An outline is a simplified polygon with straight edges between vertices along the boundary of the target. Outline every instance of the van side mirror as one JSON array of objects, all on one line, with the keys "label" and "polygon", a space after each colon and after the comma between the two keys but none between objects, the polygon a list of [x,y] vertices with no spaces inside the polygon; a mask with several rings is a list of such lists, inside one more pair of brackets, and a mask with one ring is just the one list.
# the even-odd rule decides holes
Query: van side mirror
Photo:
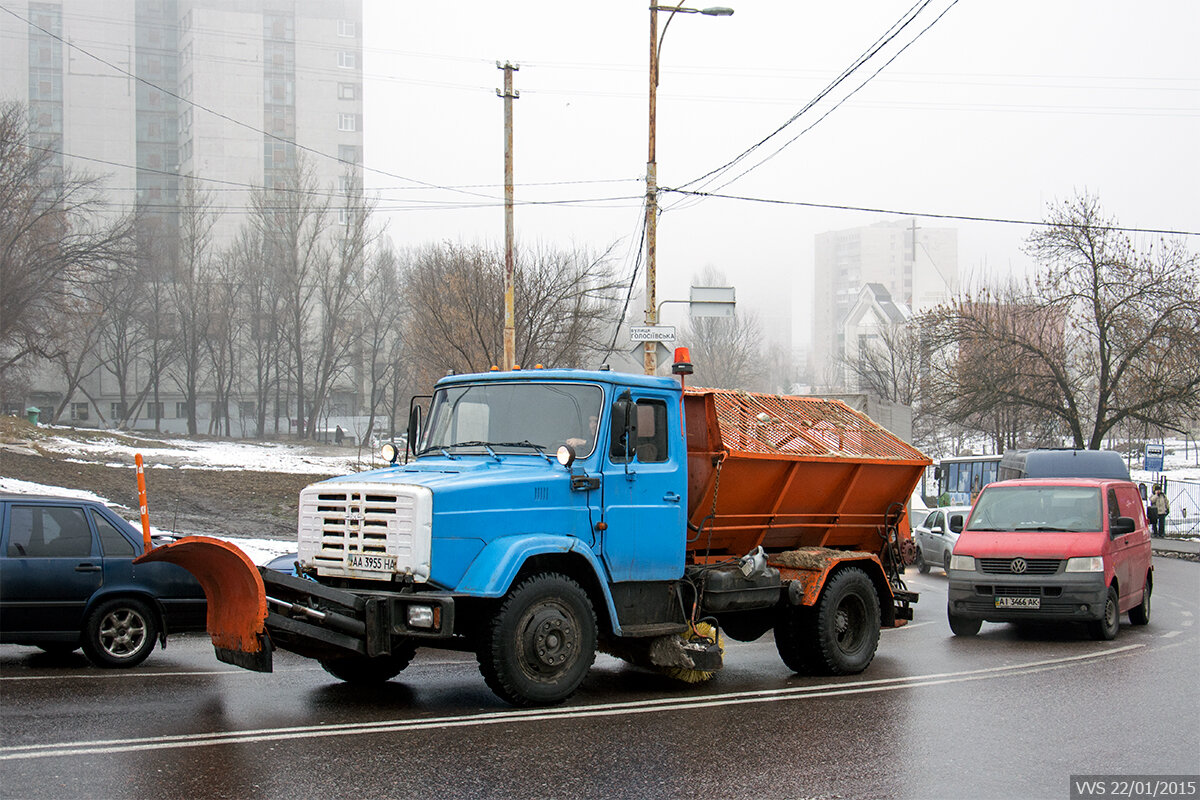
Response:
[{"label": "van side mirror", "polygon": [[1130,517],[1122,516],[1111,520],[1110,525],[1110,535],[1114,537],[1131,533],[1136,529],[1136,522]]},{"label": "van side mirror", "polygon": [[949,525],[950,532],[957,533],[961,533],[964,526],[964,518],[962,514],[954,514],[950,516]]}]

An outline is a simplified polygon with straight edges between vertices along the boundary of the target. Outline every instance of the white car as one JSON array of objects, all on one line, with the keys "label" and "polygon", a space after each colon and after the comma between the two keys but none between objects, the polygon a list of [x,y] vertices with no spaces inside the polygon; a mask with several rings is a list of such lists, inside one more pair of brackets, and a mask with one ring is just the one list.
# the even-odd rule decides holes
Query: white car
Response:
[{"label": "white car", "polygon": [[932,566],[937,566],[948,572],[953,547],[971,511],[971,506],[948,506],[931,510],[913,530],[913,534],[917,553],[915,563],[921,573],[928,573]]}]

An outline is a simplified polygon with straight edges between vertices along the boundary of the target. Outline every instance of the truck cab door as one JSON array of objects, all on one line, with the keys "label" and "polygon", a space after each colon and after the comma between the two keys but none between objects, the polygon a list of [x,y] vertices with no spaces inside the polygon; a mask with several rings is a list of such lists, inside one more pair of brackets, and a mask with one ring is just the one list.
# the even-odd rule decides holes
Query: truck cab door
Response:
[{"label": "truck cab door", "polygon": [[602,557],[613,581],[656,581],[676,579],[682,576],[685,544],[686,462],[680,426],[678,398],[666,393],[643,392],[630,395],[632,427],[627,431],[614,414],[606,453],[603,459],[603,518],[607,525],[601,543]]}]

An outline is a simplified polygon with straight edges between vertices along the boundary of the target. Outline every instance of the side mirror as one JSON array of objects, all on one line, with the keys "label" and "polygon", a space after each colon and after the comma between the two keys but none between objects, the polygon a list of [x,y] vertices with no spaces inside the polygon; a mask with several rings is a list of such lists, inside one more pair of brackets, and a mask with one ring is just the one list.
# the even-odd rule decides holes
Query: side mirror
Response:
[{"label": "side mirror", "polygon": [[955,514],[950,516],[949,527],[950,531],[954,533],[961,533],[964,526],[964,518],[962,514]]},{"label": "side mirror", "polygon": [[408,447],[415,453],[417,444],[420,438],[422,423],[422,406],[413,406],[410,412],[407,431],[407,437]]},{"label": "side mirror", "polygon": [[1110,533],[1113,537],[1132,533],[1136,528],[1136,522],[1130,517],[1122,516],[1111,520],[1110,525]]},{"label": "side mirror", "polygon": [[612,408],[612,416],[613,456],[617,455],[617,449],[615,445],[620,442],[625,458],[632,458],[637,431],[636,414],[636,406],[632,399],[630,392],[626,389],[614,402]]}]

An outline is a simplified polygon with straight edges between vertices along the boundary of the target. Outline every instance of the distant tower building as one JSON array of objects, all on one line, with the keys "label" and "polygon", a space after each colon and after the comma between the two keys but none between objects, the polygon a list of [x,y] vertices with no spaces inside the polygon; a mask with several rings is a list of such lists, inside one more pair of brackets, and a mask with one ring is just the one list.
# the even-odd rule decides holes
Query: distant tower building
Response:
[{"label": "distant tower building", "polygon": [[[28,105],[31,144],[51,151],[55,167],[102,176],[114,212],[138,211],[146,232],[167,252],[172,252],[189,179],[211,195],[218,216],[211,235],[213,250],[231,245],[249,210],[252,187],[272,186],[295,165],[301,148],[321,192],[339,192],[363,185],[362,0],[9,0],[0,16],[0,99]],[[99,370],[89,393],[110,403],[112,390]],[[40,384],[32,394],[40,405],[54,402],[56,387]],[[89,424],[96,421],[83,402],[72,404],[73,419]],[[170,424],[175,403],[159,402],[157,409]]]},{"label": "distant tower building", "polygon": [[812,379],[819,388],[844,388],[844,377],[839,366],[839,355],[846,352],[845,323],[865,284],[880,284],[894,302],[917,314],[949,300],[958,289],[957,229],[918,227],[916,219],[905,219],[820,234],[816,236],[811,349],[810,354]]},{"label": "distant tower building", "polygon": [[15,0],[5,5],[14,14],[0,14],[0,98],[28,103],[32,143],[52,150],[59,165],[108,176],[107,187],[119,207],[133,207],[161,221],[168,232],[177,228],[183,180],[190,177],[217,196],[217,207],[227,207],[214,232],[217,245],[231,241],[249,203],[249,185],[266,185],[295,163],[297,145],[312,151],[310,160],[322,189],[335,191],[345,183],[348,161],[360,186],[363,143],[362,60],[362,1],[356,0]]}]

